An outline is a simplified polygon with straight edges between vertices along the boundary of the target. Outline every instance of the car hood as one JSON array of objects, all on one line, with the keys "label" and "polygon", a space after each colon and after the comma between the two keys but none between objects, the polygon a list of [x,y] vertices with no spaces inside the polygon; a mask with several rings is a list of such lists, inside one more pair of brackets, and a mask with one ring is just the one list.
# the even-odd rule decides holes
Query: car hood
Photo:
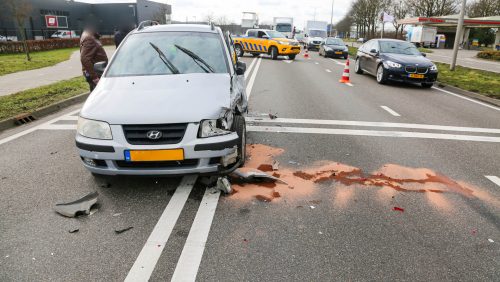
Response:
[{"label": "car hood", "polygon": [[347,47],[345,45],[341,45],[329,44],[324,44],[328,47],[336,50],[343,50]]},{"label": "car hood", "polygon": [[323,41],[324,39],[320,37],[308,37],[308,40],[311,41]]},{"label": "car hood", "polygon": [[381,55],[380,53],[380,58],[384,60],[388,60],[405,65],[413,65],[417,64],[421,66],[431,66],[432,62],[428,59],[422,56],[410,55],[397,54],[387,53],[382,53]]},{"label": "car hood", "polygon": [[91,119],[105,121],[111,124],[152,124],[198,122],[203,119],[211,119],[218,118],[222,110],[230,107],[230,74],[220,74],[208,73],[206,74],[190,74],[114,77],[103,77],[96,88],[89,97],[81,111],[80,116]]}]

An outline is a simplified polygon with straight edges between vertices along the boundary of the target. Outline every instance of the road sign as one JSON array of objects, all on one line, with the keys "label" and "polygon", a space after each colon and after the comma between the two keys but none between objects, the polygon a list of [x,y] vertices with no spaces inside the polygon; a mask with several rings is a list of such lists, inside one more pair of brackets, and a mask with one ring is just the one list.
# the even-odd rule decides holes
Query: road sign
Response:
[{"label": "road sign", "polygon": [[58,23],[57,16],[51,15],[45,15],[45,19],[47,28],[57,28],[59,27]]}]

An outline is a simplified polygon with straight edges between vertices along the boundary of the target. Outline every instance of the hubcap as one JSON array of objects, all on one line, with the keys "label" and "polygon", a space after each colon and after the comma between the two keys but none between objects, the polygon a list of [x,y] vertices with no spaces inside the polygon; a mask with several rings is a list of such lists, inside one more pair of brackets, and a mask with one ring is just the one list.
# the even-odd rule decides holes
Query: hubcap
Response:
[{"label": "hubcap", "polygon": [[359,71],[359,59],[356,60],[355,69],[357,71]]},{"label": "hubcap", "polygon": [[242,49],[240,48],[242,47],[237,46],[236,49],[237,55],[240,56],[241,56]]},{"label": "hubcap", "polygon": [[382,66],[380,66],[377,71],[377,80],[380,81],[382,80],[383,75],[383,71]]}]

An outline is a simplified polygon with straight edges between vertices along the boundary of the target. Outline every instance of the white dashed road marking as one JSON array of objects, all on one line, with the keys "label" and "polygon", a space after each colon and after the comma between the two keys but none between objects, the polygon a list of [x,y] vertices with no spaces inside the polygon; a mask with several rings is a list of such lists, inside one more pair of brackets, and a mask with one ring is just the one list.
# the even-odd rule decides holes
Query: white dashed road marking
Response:
[{"label": "white dashed road marking", "polygon": [[345,65],[345,63],[340,62],[331,58],[329,59],[331,60],[337,64],[340,65]]},{"label": "white dashed road marking", "polygon": [[389,113],[394,116],[400,117],[400,114],[399,114],[390,108],[386,106],[379,106],[383,109]]},{"label": "white dashed road marking", "polygon": [[500,187],[500,178],[496,176],[484,176],[488,179]]},{"label": "white dashed road marking", "polygon": [[326,72],[331,73],[331,70],[329,69],[325,69]]},{"label": "white dashed road marking", "polygon": [[190,231],[179,259],[171,280],[172,282],[183,281],[195,281],[202,258],[206,243],[215,213],[220,195],[220,191],[213,193],[207,188],[191,227]]},{"label": "white dashed road marking", "polygon": [[172,197],[146,242],[143,248],[129,272],[125,280],[126,281],[148,281],[158,261],[183,208],[196,181],[197,177],[196,175],[187,175],[189,176],[184,176],[179,186]]},{"label": "white dashed road marking", "polygon": [[254,58],[251,63],[249,67],[247,69],[244,75],[245,80],[246,80],[248,76],[251,72],[253,67],[255,64],[257,60],[257,58]]}]

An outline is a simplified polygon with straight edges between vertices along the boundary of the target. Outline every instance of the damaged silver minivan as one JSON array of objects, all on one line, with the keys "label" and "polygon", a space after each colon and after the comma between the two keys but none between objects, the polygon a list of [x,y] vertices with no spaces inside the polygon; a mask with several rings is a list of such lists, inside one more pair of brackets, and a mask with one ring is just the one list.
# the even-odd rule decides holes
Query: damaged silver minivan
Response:
[{"label": "damaged silver minivan", "polygon": [[115,175],[174,175],[195,173],[208,174],[226,174],[243,165],[245,159],[246,129],[244,115],[247,110],[244,75],[247,66],[235,56],[231,37],[212,25],[161,25],[151,22],[141,24],[125,38],[108,64],[104,62],[94,64],[95,71],[102,73],[102,77],[80,112],[77,129],[76,144],[84,166],[94,174]]}]

